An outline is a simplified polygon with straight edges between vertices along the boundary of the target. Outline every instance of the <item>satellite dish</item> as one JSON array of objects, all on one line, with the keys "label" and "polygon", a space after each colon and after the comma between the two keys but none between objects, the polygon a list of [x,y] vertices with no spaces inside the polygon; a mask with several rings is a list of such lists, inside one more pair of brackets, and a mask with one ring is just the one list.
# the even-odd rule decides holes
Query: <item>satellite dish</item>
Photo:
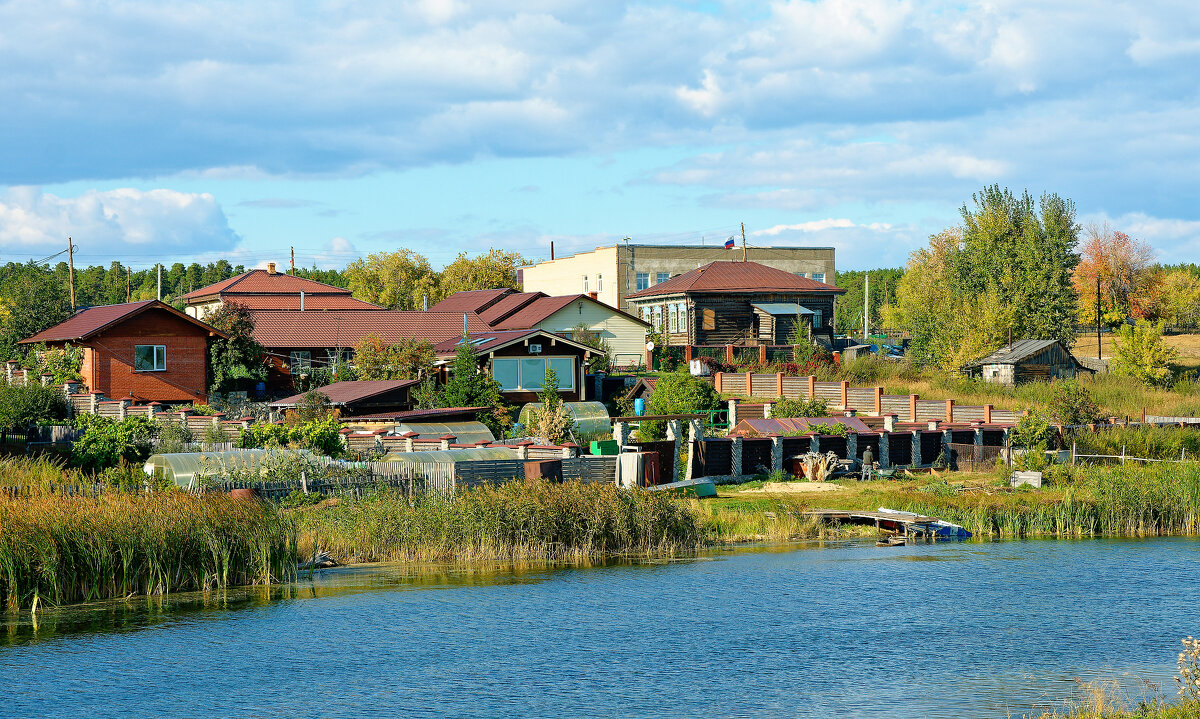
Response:
[{"label": "satellite dish", "polygon": [[652,351],[655,349],[655,345],[653,341],[651,341],[646,344],[646,348],[648,351]]}]

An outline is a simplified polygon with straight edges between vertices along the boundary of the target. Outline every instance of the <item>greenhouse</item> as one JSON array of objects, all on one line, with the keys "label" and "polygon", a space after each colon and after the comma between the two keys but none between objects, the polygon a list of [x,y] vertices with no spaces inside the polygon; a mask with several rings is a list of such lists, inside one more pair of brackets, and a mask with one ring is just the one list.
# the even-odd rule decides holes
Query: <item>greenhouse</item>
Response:
[{"label": "greenhouse", "polygon": [[470,448],[390,453],[382,459],[386,462],[394,462],[412,464],[454,464],[461,462],[488,460],[501,460],[518,459],[518,453],[514,449],[499,447]]},{"label": "greenhouse", "polygon": [[265,470],[268,462],[276,463],[297,458],[307,462],[313,462],[317,456],[307,450],[275,449],[237,449],[225,451],[155,454],[149,457],[142,468],[148,477],[160,476],[189,491],[200,488],[200,477],[211,476],[223,471],[254,472]]},{"label": "greenhouse", "polygon": [[[597,435],[608,434],[611,430],[611,421],[606,408],[604,404],[596,401],[584,401],[582,402],[564,402],[563,406],[574,420],[573,436],[578,441]],[[532,411],[542,406],[537,401],[523,405],[518,421],[528,430],[530,425],[529,421]]]},{"label": "greenhouse", "polygon": [[455,422],[404,422],[399,424],[396,429],[396,433],[416,432],[421,438],[439,438],[445,435],[451,435],[457,438],[455,443],[462,444],[474,444],[480,442],[492,442],[496,439],[488,427],[481,422],[475,421],[459,421]]}]

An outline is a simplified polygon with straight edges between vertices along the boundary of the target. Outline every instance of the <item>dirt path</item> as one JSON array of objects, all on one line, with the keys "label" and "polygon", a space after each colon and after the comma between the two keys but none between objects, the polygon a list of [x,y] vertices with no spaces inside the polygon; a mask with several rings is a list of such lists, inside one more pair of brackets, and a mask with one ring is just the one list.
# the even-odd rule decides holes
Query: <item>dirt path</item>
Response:
[{"label": "dirt path", "polygon": [[839,485],[827,482],[799,482],[768,482],[758,489],[745,490],[745,492],[781,494],[798,493],[813,493],[837,491],[843,488]]}]

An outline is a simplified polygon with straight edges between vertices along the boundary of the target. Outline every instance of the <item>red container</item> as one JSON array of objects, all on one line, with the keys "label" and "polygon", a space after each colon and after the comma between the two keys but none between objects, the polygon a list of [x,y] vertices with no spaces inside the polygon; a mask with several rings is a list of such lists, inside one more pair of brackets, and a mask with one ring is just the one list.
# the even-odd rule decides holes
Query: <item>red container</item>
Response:
[{"label": "red container", "polygon": [[230,493],[231,498],[241,500],[258,499],[258,494],[256,490],[252,488],[237,488],[231,490]]},{"label": "red container", "polygon": [[658,452],[646,452],[642,454],[643,460],[643,473],[645,486],[655,486],[662,483],[661,472]]}]

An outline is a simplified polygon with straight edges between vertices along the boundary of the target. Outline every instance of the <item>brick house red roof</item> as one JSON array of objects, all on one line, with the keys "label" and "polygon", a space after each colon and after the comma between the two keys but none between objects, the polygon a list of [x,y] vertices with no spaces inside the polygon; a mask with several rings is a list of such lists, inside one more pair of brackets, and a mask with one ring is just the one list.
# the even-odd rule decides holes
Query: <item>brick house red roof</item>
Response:
[{"label": "brick house red roof", "polygon": [[[390,345],[405,339],[423,339],[435,344],[445,340],[461,338],[464,328],[463,313],[380,310],[375,311],[345,310],[317,310],[301,312],[288,310],[264,310],[253,312],[255,323],[254,338],[266,348],[318,348],[353,347],[366,336],[375,334]],[[488,326],[475,314],[467,314],[467,330],[471,333],[488,331]]]},{"label": "brick house red roof", "polygon": [[299,292],[351,295],[349,290],[313,280],[282,273],[270,273],[262,269],[254,269],[217,283],[195,290],[184,295],[183,299],[192,300],[230,294],[299,294]]},{"label": "brick house red roof", "polygon": [[66,320],[45,330],[19,342],[19,344],[29,344],[43,342],[82,341],[119,323],[148,311],[166,311],[203,329],[215,336],[226,337],[224,333],[158,300],[146,300],[144,301],[94,307],[81,310]]},{"label": "brick house red roof", "polygon": [[[585,301],[601,305],[636,322],[647,325],[642,319],[621,311],[584,294],[550,297],[541,292],[519,293],[507,288],[498,290],[484,290],[460,292],[450,296],[432,308],[437,311],[452,307],[459,311],[474,311],[494,329],[531,329],[565,307],[576,301]],[[479,307],[475,311],[464,308]]]},{"label": "brick house red roof", "polygon": [[[338,382],[318,388],[319,392],[325,395],[329,400],[331,405],[345,405],[359,402],[389,392],[418,384],[419,380],[411,379],[409,380],[362,380]],[[300,403],[305,397],[304,392],[289,397],[271,402],[270,407],[293,407]]]},{"label": "brick house red roof", "polygon": [[719,293],[775,292],[779,293],[844,294],[847,290],[754,262],[715,261],[642,290],[629,294],[627,298],[639,298],[692,292]]}]

